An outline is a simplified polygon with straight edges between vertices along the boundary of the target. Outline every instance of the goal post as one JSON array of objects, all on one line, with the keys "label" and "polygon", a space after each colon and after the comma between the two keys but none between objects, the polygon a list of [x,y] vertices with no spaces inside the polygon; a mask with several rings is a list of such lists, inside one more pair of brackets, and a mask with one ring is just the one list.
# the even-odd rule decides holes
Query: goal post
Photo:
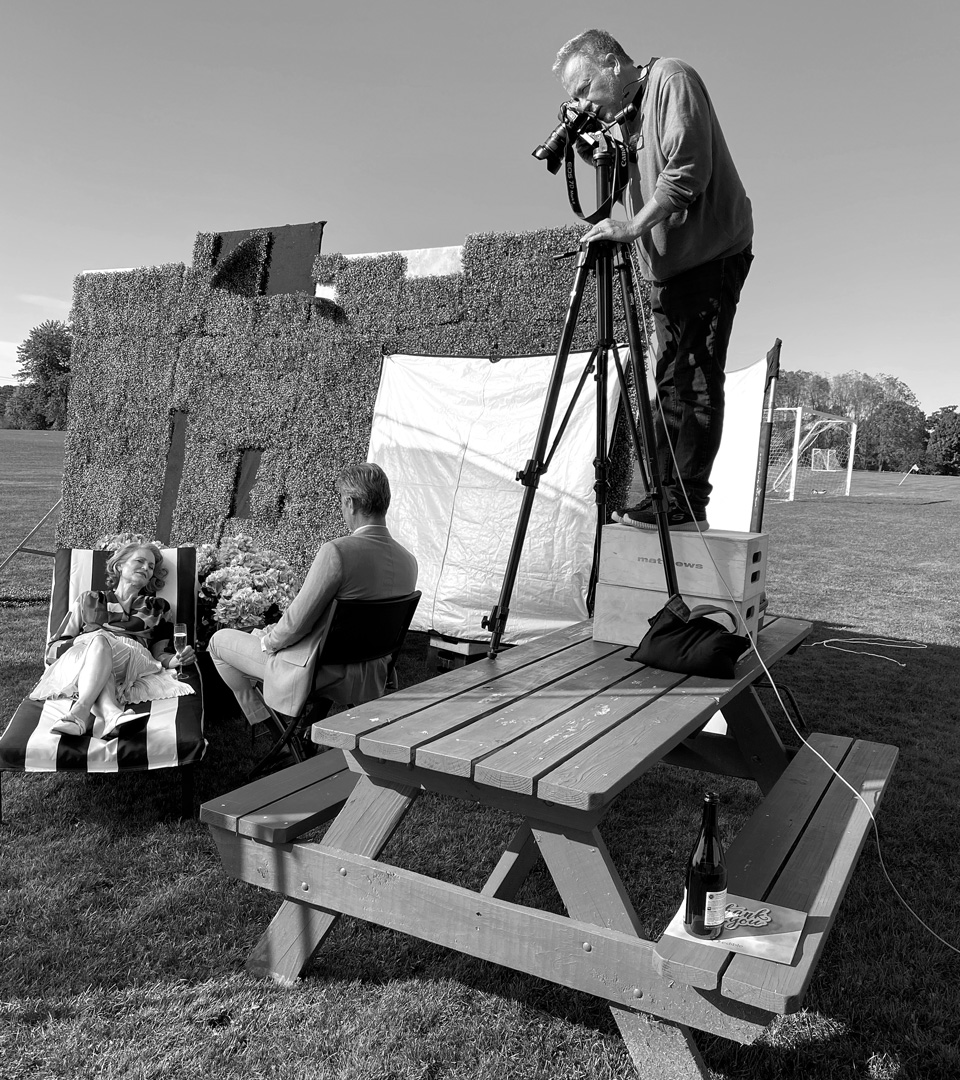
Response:
[{"label": "goal post", "polygon": [[775,409],[772,428],[766,493],[769,498],[791,501],[799,497],[841,496],[850,494],[857,426],[853,419],[804,407],[780,407]]}]

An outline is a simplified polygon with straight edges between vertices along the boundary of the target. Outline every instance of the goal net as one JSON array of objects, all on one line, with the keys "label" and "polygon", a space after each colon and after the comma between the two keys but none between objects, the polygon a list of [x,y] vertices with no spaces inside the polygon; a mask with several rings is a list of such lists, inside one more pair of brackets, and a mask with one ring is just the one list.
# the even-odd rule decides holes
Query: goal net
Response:
[{"label": "goal net", "polygon": [[800,497],[835,496],[849,495],[857,425],[853,419],[802,407],[784,407],[775,409],[771,434],[769,462],[767,471],[766,494],[768,498],[791,500]]}]

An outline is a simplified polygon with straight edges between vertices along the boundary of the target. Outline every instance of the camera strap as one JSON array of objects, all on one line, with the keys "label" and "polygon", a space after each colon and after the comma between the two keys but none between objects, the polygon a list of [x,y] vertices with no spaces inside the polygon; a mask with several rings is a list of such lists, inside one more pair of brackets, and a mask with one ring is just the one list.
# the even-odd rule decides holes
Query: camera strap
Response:
[{"label": "camera strap", "polygon": [[630,157],[629,147],[612,140],[615,157],[610,197],[591,214],[584,214],[579,199],[576,179],[574,154],[572,140],[568,140],[565,147],[564,159],[568,198],[572,210],[580,218],[590,224],[594,224],[610,216],[614,205],[622,193],[628,181],[628,168]]}]

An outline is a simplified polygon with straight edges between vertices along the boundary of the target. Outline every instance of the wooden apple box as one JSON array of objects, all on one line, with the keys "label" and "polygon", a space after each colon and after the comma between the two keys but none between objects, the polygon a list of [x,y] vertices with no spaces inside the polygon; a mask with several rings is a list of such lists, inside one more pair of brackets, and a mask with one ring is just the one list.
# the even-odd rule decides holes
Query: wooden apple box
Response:
[{"label": "wooden apple box", "polygon": [[[687,596],[719,598],[708,602],[743,601],[759,596],[765,589],[768,539],[767,534],[709,530],[705,533],[689,532],[670,532],[679,589],[690,607],[694,606]],[[598,581],[640,589],[665,591],[666,586],[658,530],[641,530],[628,526],[612,524],[603,527],[602,534]]]},{"label": "wooden apple box", "polygon": [[[623,645],[637,645],[650,628],[649,621],[667,602],[668,596],[664,589],[641,589],[601,581],[597,583],[593,622],[593,638],[598,641]],[[732,600],[713,597],[697,596],[684,591],[683,598],[690,609],[706,604],[719,607],[740,615],[735,630],[730,620],[720,615],[712,616],[726,629],[739,634],[744,634],[744,622],[750,636],[755,639],[761,623],[762,596],[759,594],[746,600]]]}]

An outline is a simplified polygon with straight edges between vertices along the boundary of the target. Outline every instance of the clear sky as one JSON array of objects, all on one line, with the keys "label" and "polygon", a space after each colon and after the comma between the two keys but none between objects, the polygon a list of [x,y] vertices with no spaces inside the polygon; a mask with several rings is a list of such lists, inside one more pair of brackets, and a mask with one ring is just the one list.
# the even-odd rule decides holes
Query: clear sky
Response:
[{"label": "clear sky", "polygon": [[677,56],[694,65],[705,79],[755,211],[755,259],[734,328],[729,365],[745,367],[781,337],[783,367],[834,374],[854,369],[898,376],[913,389],[925,411],[960,403],[957,246],[960,239],[960,129],[955,72],[960,20],[958,0],[803,0],[661,0],[579,3],[562,0],[152,0],[3,0],[0,141],[5,152],[0,187],[0,381],[13,381],[16,346],[39,321],[67,317],[74,278],[79,271],[190,261],[195,233],[325,220],[324,252],[370,252],[461,244],[469,233],[526,230],[573,222],[562,183],[529,155],[553,127],[563,93],[549,70],[559,44],[591,24],[607,27],[639,63],[653,55]]}]

